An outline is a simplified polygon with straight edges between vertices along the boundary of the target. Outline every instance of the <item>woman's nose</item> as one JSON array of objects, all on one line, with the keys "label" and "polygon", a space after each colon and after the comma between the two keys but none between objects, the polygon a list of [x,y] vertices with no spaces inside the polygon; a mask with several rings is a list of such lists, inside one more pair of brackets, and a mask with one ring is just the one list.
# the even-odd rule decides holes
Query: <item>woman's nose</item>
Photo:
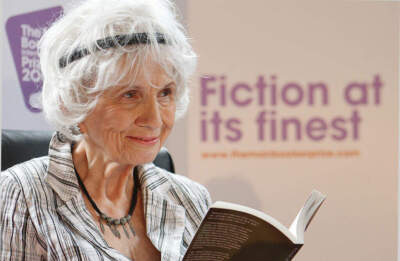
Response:
[{"label": "woman's nose", "polygon": [[148,99],[147,100],[143,102],[142,107],[140,111],[140,115],[138,115],[136,119],[136,123],[138,126],[145,127],[152,129],[156,129],[161,127],[162,125],[162,120],[160,106],[157,101],[158,100],[150,98]]}]

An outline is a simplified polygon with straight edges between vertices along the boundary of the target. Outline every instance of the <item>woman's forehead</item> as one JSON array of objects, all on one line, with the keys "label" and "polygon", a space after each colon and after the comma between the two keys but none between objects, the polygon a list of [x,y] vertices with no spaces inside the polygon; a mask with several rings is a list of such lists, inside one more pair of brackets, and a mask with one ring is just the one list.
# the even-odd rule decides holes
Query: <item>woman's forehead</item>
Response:
[{"label": "woman's forehead", "polygon": [[116,84],[112,85],[108,88],[104,94],[107,96],[114,96],[119,94],[125,91],[132,90],[149,90],[153,88],[175,87],[175,81],[164,72],[160,70],[160,72],[136,73],[129,73],[118,82]]},{"label": "woman's forehead", "polygon": [[120,86],[135,85],[139,86],[146,85],[154,85],[157,87],[161,87],[169,83],[173,80],[170,75],[166,72],[164,67],[157,62],[150,58],[145,59],[141,62],[139,61],[133,64],[133,65],[125,60],[130,58],[126,56],[122,59],[126,59],[119,65],[118,71],[123,72],[123,77],[116,77],[120,79],[116,84]]},{"label": "woman's forehead", "polygon": [[130,72],[125,75],[120,81],[116,83],[115,87],[119,89],[132,89],[130,88],[139,89],[143,88],[152,87],[161,88],[174,82],[174,81],[164,70],[154,71],[155,70],[147,71],[145,67],[145,69],[138,72]]}]

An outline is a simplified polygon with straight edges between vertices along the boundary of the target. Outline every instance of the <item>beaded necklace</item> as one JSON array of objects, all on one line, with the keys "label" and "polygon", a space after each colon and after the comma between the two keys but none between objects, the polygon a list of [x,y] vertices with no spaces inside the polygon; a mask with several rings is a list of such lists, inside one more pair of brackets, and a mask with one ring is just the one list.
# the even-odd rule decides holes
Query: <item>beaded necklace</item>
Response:
[{"label": "beaded necklace", "polygon": [[99,220],[100,228],[104,235],[105,229],[102,220],[104,220],[106,224],[114,235],[115,236],[120,239],[121,236],[117,228],[117,226],[121,225],[127,237],[130,238],[128,231],[125,227],[126,224],[129,228],[133,236],[137,235],[130,220],[134,211],[137,201],[137,196],[139,184],[138,172],[136,166],[133,173],[134,179],[134,189],[132,195],[131,203],[128,214],[124,217],[120,218],[112,218],[108,216],[99,209],[94,201],[90,196],[83,183],[79,175],[75,169],[75,171],[79,184],[92,206],[95,210],[99,216]]}]

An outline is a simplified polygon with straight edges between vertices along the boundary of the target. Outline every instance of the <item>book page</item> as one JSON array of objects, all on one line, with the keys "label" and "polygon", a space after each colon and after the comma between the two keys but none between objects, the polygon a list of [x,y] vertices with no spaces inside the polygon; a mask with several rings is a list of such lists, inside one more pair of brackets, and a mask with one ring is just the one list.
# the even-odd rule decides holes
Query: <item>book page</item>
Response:
[{"label": "book page", "polygon": [[321,205],[327,196],[324,195],[317,190],[313,190],[302,209],[299,212],[290,227],[290,232],[295,235],[298,243],[304,243],[304,233],[310,223]]},{"label": "book page", "polygon": [[280,231],[270,224],[259,218],[246,213],[238,212],[234,210],[225,209],[211,208],[202,223],[186,253],[183,260],[188,261],[219,261],[230,260],[234,261],[249,260],[255,261],[276,260],[289,260],[298,250],[302,246],[294,244]]}]

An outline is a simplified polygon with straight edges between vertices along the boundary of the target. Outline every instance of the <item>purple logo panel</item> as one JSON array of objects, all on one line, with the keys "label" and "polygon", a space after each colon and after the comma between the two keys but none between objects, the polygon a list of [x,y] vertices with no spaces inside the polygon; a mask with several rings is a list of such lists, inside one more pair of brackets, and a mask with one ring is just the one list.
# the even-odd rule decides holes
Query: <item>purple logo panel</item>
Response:
[{"label": "purple logo panel", "polygon": [[6,25],[6,30],[16,69],[25,104],[28,109],[32,112],[39,112],[41,111],[38,97],[42,88],[42,73],[41,75],[37,46],[38,42],[45,31],[51,23],[53,21],[62,14],[63,10],[61,6],[51,8],[14,16],[8,19]]}]

